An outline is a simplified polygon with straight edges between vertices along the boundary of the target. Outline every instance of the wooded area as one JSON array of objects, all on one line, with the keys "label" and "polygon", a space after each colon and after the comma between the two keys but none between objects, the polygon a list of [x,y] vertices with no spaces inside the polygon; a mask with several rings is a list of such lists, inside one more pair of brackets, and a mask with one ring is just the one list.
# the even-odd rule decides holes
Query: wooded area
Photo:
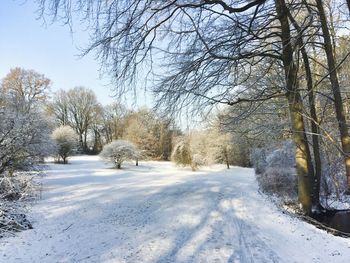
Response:
[{"label": "wooded area", "polygon": [[[227,112],[232,112],[231,123],[239,127],[238,118],[251,126],[245,134],[258,133],[258,129],[267,130],[267,134],[260,133],[260,148],[270,144],[269,140],[261,140],[272,132],[281,140],[291,137],[296,147],[295,156],[298,179],[299,201],[307,215],[320,208],[319,200],[320,186],[324,176],[335,176],[324,173],[339,158],[343,159],[343,176],[350,188],[350,141],[348,129],[348,104],[347,91],[349,84],[347,62],[348,54],[348,26],[349,10],[345,1],[310,1],[262,0],[246,1],[214,0],[192,1],[180,0],[156,2],[152,1],[101,1],[87,1],[41,0],[42,15],[70,23],[77,12],[94,26],[92,41],[85,51],[96,53],[115,80],[118,94],[134,88],[134,82],[141,67],[149,69],[149,73],[155,76],[155,84],[149,88],[158,99],[158,105],[173,113],[185,108],[197,113],[221,104],[229,106]],[[264,125],[265,118],[274,126],[268,129]],[[288,113],[290,122],[283,121]],[[275,114],[263,114],[271,109]],[[278,131],[272,129],[277,126],[283,126]]]}]

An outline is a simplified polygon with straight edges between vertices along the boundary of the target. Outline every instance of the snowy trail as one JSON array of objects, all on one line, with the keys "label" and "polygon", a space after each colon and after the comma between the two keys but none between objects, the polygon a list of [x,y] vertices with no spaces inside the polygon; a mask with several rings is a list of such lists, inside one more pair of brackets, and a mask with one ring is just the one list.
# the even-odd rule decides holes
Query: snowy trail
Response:
[{"label": "snowy trail", "polygon": [[350,262],[350,240],[332,236],[312,226],[283,214],[257,193],[257,187],[252,169],[236,168],[228,170],[221,166],[204,169],[194,173],[184,169],[176,168],[172,163],[158,162],[147,162],[138,167],[130,166],[120,171],[111,168],[92,155],[72,158],[70,165],[49,165],[48,176],[44,178],[43,198],[35,204],[30,215],[34,223],[34,229],[22,232],[15,237],[0,240],[0,262],[130,262],[240,262],[244,263],[283,262]]}]

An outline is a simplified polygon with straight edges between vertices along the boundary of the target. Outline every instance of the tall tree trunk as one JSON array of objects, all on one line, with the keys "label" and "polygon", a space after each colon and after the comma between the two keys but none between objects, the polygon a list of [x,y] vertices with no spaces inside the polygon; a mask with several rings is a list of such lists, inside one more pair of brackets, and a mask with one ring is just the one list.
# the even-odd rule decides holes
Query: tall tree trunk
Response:
[{"label": "tall tree trunk", "polygon": [[84,133],[84,139],[83,146],[83,150],[86,154],[88,152],[87,145],[87,130],[85,130]]},{"label": "tall tree trunk", "polygon": [[313,210],[315,209],[319,210],[320,206],[320,186],[322,171],[322,163],[320,153],[320,148],[319,137],[320,131],[318,126],[319,124],[316,108],[315,102],[315,98],[314,94],[313,85],[312,75],[310,67],[309,60],[304,47],[302,49],[302,55],[306,72],[308,96],[310,111],[311,118],[312,144],[314,159],[315,172],[312,181],[312,198]]},{"label": "tall tree trunk", "polygon": [[342,100],[336,65],[335,60],[333,53],[333,49],[329,29],[327,23],[327,19],[322,2],[322,0],[316,0],[316,3],[320,20],[323,35],[325,52],[326,52],[328,66],[334,99],[334,104],[339,128],[339,132],[341,137],[341,141],[346,171],[348,191],[349,193],[350,187],[350,139],[346,119],[345,113],[343,105]]},{"label": "tall tree trunk", "polygon": [[312,135],[312,146],[314,158],[314,166],[315,170],[314,172],[314,176],[311,180],[312,192],[312,201],[313,211],[317,211],[321,209],[320,202],[320,186],[322,171],[322,163],[320,153],[320,147],[319,136],[320,132],[319,127],[319,123],[316,108],[314,87],[313,86],[313,81],[311,68],[309,58],[306,51],[303,39],[302,31],[299,25],[289,11],[288,15],[295,28],[296,28],[299,34],[298,43],[301,52],[306,75],[306,79],[308,94],[308,98],[310,111],[311,121],[310,120]]},{"label": "tall tree trunk", "polygon": [[291,43],[290,27],[287,15],[289,14],[284,0],[275,0],[276,10],[281,28],[282,52],[282,56],[286,82],[287,95],[293,132],[293,138],[296,145],[296,166],[298,177],[298,198],[303,210],[307,214],[311,214],[312,203],[310,181],[314,175],[309,146],[307,140],[302,112],[303,108],[302,100],[298,88],[297,71],[293,57],[293,49]]}]

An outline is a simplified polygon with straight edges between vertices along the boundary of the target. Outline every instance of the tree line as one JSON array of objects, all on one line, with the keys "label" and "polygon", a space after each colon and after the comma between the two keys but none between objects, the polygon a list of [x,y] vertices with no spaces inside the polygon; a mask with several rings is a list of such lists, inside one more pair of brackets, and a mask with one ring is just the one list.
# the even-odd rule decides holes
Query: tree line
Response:
[{"label": "tree line", "polygon": [[[137,110],[131,110],[119,103],[114,103],[104,106],[99,103],[93,90],[82,87],[77,87],[67,90],[62,90],[52,93],[50,89],[50,80],[43,75],[34,71],[20,68],[11,69],[1,83],[1,106],[3,119],[2,126],[8,125],[1,129],[3,137],[1,141],[4,148],[1,152],[3,161],[1,166],[3,170],[6,163],[10,163],[11,156],[5,149],[14,153],[13,146],[9,144],[10,136],[15,136],[12,140],[19,144],[31,143],[29,139],[25,142],[16,136],[23,136],[27,132],[35,136],[35,132],[46,135],[39,139],[49,142],[50,132],[59,126],[68,126],[73,129],[77,136],[78,146],[76,151],[88,154],[98,154],[104,145],[119,139],[125,139],[135,144],[140,150],[145,158],[163,160],[169,160],[171,154],[173,138],[180,133],[173,120],[165,117],[161,117],[151,110],[145,108]],[[20,123],[17,131],[16,123],[22,121],[26,123]],[[43,156],[48,151],[43,151]],[[33,121],[36,125],[30,125]],[[40,148],[38,152],[44,150]],[[45,129],[41,129],[43,125]]]},{"label": "tree line", "polygon": [[136,111],[127,109],[125,106],[119,103],[114,103],[104,106],[99,103],[93,90],[82,87],[76,87],[69,90],[61,90],[53,94],[51,102],[48,103],[48,113],[53,119],[56,126],[69,126],[74,129],[78,136],[80,150],[84,153],[90,153],[95,154],[99,153],[104,145],[118,139],[125,139],[135,144],[143,153],[145,158],[164,160],[169,160],[172,148],[172,139],[179,131],[173,120],[169,118],[161,117],[151,110],[145,108]]}]

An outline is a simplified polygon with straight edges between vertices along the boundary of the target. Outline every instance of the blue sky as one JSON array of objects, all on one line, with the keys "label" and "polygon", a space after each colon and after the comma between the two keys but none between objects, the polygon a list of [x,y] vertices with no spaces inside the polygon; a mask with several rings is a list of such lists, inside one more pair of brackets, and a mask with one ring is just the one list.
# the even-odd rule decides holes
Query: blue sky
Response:
[{"label": "blue sky", "polygon": [[[32,69],[47,76],[53,81],[52,90],[67,89],[77,86],[83,86],[93,89],[96,93],[99,100],[102,104],[107,104],[115,100],[110,96],[114,93],[111,92],[112,86],[108,84],[110,80],[107,76],[100,80],[99,71],[99,63],[95,61],[93,55],[88,55],[82,58],[79,57],[80,52],[78,47],[87,47],[88,32],[75,27],[72,35],[68,26],[63,26],[59,23],[45,25],[42,19],[37,19],[39,14],[36,14],[37,6],[34,1],[16,0],[2,0],[0,6],[0,78],[4,78],[10,69],[18,66],[27,69]],[[146,105],[151,106],[149,102],[144,101],[145,96],[142,94],[136,104],[140,106]],[[129,99],[128,104],[130,105],[133,101]]]}]

